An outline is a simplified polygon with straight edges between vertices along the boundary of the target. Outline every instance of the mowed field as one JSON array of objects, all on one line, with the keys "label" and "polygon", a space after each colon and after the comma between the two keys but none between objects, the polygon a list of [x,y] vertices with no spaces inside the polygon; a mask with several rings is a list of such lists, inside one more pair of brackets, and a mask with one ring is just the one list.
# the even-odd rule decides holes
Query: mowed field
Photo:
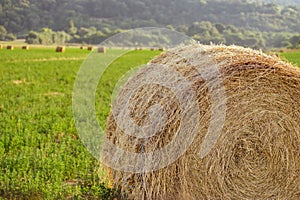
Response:
[{"label": "mowed field", "polygon": [[[74,48],[68,48],[65,53],[56,53],[54,48],[33,48],[26,52],[18,48],[12,51],[0,48],[0,198],[9,199],[106,199],[115,197],[114,191],[103,178],[104,174],[97,160],[93,158],[80,141],[74,122],[72,111],[72,90],[78,70],[90,52]],[[97,115],[101,126],[105,129],[105,122],[110,110],[111,96],[116,83],[126,72],[135,67],[143,65],[161,52],[158,51],[142,50],[144,51],[132,51],[119,58],[109,66],[99,83],[96,98]],[[291,52],[280,55],[300,67],[300,52]],[[108,50],[108,54],[112,52],[122,50]]]}]

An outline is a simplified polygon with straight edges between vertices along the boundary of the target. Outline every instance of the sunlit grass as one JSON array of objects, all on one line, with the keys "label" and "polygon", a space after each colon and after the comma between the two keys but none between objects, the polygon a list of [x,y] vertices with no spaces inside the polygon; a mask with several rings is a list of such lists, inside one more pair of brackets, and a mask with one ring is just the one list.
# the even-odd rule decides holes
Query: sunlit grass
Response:
[{"label": "sunlit grass", "polygon": [[[63,199],[70,198],[95,199],[113,197],[113,190],[106,187],[102,176],[103,172],[99,171],[98,161],[92,157],[81,142],[74,124],[72,112],[72,94],[74,82],[79,69],[89,52],[75,48],[69,49],[64,53],[56,53],[54,48],[35,48],[28,51],[17,49],[10,51],[4,49],[0,50],[0,159],[0,197],[11,199]],[[141,51],[133,51],[116,60],[107,70],[100,82],[98,96],[103,101],[97,101],[97,112],[101,124],[105,127],[105,121],[109,111],[110,96],[115,84],[122,75],[131,68],[148,62],[148,61],[159,52]]]},{"label": "sunlit grass", "polygon": [[300,51],[296,52],[286,52],[281,54],[281,58],[282,57],[286,59],[290,62],[300,67]]}]

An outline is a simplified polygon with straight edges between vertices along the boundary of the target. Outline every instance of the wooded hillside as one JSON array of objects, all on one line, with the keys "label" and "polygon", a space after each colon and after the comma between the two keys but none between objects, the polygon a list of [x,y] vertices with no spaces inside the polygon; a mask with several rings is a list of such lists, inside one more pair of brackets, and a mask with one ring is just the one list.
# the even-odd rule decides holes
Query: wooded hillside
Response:
[{"label": "wooded hillside", "polygon": [[[223,1],[221,0],[162,0],[127,0],[123,1],[117,0],[6,0],[0,2],[0,40],[2,35],[2,39],[6,38],[11,39],[7,34],[10,33],[23,38],[27,36],[30,31],[35,31],[30,38],[32,42],[37,42],[42,43],[42,41],[34,41],[34,36],[38,40],[38,33],[46,30],[42,28],[48,28],[48,31],[60,32],[63,41],[83,42],[90,43],[96,43],[123,29],[148,26],[167,26],[206,42],[210,41],[226,43],[235,43],[244,45],[256,43],[251,46],[268,47],[279,47],[284,46],[294,47],[299,44],[292,42],[298,40],[292,37],[298,36],[300,32],[300,6],[284,6],[271,3],[262,3],[262,1],[240,0]],[[291,0],[289,4],[296,4],[296,0]]]}]

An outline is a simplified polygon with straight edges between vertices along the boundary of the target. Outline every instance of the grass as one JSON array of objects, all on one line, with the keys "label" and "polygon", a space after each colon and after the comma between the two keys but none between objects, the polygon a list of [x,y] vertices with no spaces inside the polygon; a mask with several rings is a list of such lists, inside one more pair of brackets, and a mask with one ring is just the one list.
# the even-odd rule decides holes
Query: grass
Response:
[{"label": "grass", "polygon": [[286,52],[281,54],[281,57],[300,67],[300,51],[296,52]]},{"label": "grass", "polygon": [[[99,163],[88,152],[82,144],[75,129],[72,113],[72,91],[77,71],[89,52],[76,49],[69,49],[63,54],[54,52],[54,48],[44,48],[40,49],[32,49],[28,51],[17,49],[13,51],[0,50],[0,90],[0,197],[10,199],[107,199],[115,196],[114,190],[109,188],[103,179],[103,172],[99,171]],[[113,85],[124,72],[136,64],[143,64],[159,52],[144,51],[144,52],[132,52],[120,58],[108,69],[99,85],[101,91],[98,95],[104,103],[99,103],[97,111],[100,118],[100,123],[104,126],[109,111],[110,93],[113,89]],[[137,53],[139,57],[134,56]],[[121,63],[129,63],[125,65]]]},{"label": "grass", "polygon": [[[0,49],[0,155],[0,198],[13,199],[107,199],[117,197],[115,191],[109,187],[103,179],[103,172],[99,170],[99,163],[89,153],[82,144],[79,138],[74,124],[72,112],[72,95],[73,85],[78,71],[83,61],[88,55],[88,51],[69,47],[65,53],[56,53],[54,48],[33,48],[28,51],[17,49],[11,51]],[[161,52],[144,50],[146,51],[132,51],[119,58],[107,69],[99,83],[96,96],[96,103],[97,115],[100,125],[105,129],[105,122],[110,110],[111,95],[118,80],[129,70],[137,66],[142,65]],[[282,53],[283,57],[300,66],[300,52]]]},{"label": "grass", "polygon": [[36,47],[27,51],[19,48],[17,48],[11,51],[5,49],[1,49],[1,55],[0,62],[3,63],[9,64],[10,63],[20,63],[18,62],[27,63],[43,62],[58,61],[62,61],[66,60],[67,61],[74,60],[81,61],[85,59],[89,52],[85,50],[82,50],[74,48],[70,48],[64,53],[56,53],[55,51],[55,47],[51,48],[36,48]]}]

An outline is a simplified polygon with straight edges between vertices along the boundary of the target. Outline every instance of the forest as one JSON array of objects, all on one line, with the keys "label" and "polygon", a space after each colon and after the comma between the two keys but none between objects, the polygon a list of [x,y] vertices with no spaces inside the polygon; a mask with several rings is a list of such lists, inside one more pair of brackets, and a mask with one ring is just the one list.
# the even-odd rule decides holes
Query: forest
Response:
[{"label": "forest", "polygon": [[258,48],[298,48],[300,43],[300,4],[296,4],[296,0],[292,1],[285,1],[285,4],[276,4],[269,1],[233,0],[229,1],[219,0],[189,0],[185,1],[179,0],[127,0],[123,1],[117,0],[1,0],[0,5],[0,40],[13,40],[17,38],[24,38],[28,44],[78,43],[97,44],[109,37],[125,30],[140,27],[166,27],[186,34],[203,43],[214,43],[233,44]]}]

